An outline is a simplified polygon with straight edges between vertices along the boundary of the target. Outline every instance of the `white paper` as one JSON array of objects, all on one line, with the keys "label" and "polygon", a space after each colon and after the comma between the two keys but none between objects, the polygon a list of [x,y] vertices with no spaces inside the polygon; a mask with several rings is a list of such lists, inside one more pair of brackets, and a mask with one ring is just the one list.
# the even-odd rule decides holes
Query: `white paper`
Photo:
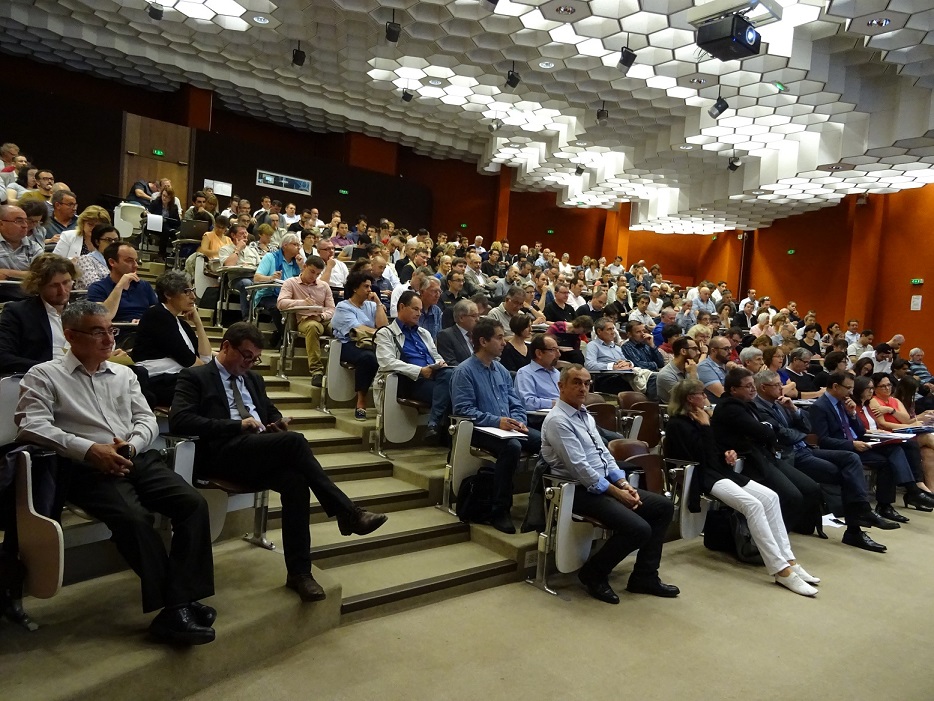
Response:
[{"label": "white paper", "polygon": [[527,434],[516,431],[509,430],[509,431],[504,430],[494,427],[488,427],[474,426],[475,430],[485,432],[495,437],[505,439],[512,438],[527,439]]},{"label": "white paper", "polygon": [[232,194],[232,184],[227,182],[218,181],[214,181],[213,189],[216,196],[230,197]]},{"label": "white paper", "polygon": [[922,302],[922,295],[912,295],[910,303],[910,311],[920,311]]},{"label": "white paper", "polygon": [[205,179],[204,181],[203,188],[205,189],[209,189],[213,190],[214,188],[214,182],[213,180]]},{"label": "white paper", "polygon": [[836,517],[832,514],[824,514],[822,518],[822,526],[825,528],[839,528],[844,527],[845,524],[836,519]]},{"label": "white paper", "polygon": [[163,216],[150,213],[147,218],[146,228],[151,231],[158,232],[163,232]]}]

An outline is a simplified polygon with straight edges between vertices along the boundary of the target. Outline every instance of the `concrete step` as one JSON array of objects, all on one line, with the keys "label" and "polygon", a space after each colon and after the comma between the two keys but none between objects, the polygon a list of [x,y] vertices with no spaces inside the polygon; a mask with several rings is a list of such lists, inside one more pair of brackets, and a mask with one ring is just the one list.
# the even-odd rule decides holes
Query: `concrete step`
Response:
[{"label": "concrete step", "polygon": [[285,416],[286,414],[284,407],[291,407],[309,409],[313,409],[318,406],[308,394],[301,392],[297,392],[290,389],[277,389],[267,391],[267,396],[280,410]]},{"label": "concrete step", "polygon": [[25,599],[25,608],[41,628],[32,634],[5,622],[0,628],[0,647],[3,651],[3,701],[97,701],[108,698],[160,701],[185,697],[245,669],[254,668],[267,658],[281,658],[289,649],[339,624],[340,585],[331,575],[316,568],[313,574],[326,590],[326,601],[302,604],[295,593],[283,587],[286,575],[281,550],[270,552],[235,539],[214,547],[216,595],[204,601],[218,610],[216,642],[189,651],[149,642],[146,630],[154,614],[141,614],[138,578],[129,570],[64,587],[56,597],[47,600]]},{"label": "concrete step", "polygon": [[[407,509],[432,506],[428,497],[428,491],[417,487],[401,480],[389,476],[343,481],[340,486],[341,490],[357,505],[372,511],[381,512],[395,512]],[[270,527],[279,528],[281,516],[281,501],[278,493],[269,492],[269,517]],[[313,494],[311,500],[311,523],[322,523],[330,520]],[[337,529],[336,522],[332,522],[333,527]]]},{"label": "concrete step", "polygon": [[[303,428],[299,427],[295,430],[305,436],[316,455],[343,452],[367,452],[359,435],[355,435],[335,428],[319,427]],[[283,409],[284,415],[289,414]]]},{"label": "concrete step", "polygon": [[358,451],[348,452],[334,453],[317,456],[320,463],[332,481],[337,482],[378,477],[393,477],[393,463],[370,452]]},{"label": "concrete step", "polygon": [[383,558],[333,567],[324,568],[329,575],[341,583],[343,594],[341,612],[343,616],[367,612],[385,614],[390,606],[403,604],[412,605],[418,600],[443,591],[445,599],[454,594],[486,588],[517,579],[519,574],[515,561],[507,559],[479,545],[469,542],[462,542]]},{"label": "concrete step", "polygon": [[290,428],[294,430],[305,428],[322,427],[335,427],[335,419],[332,415],[316,409],[288,407],[288,411],[283,411],[283,415],[291,418]]}]

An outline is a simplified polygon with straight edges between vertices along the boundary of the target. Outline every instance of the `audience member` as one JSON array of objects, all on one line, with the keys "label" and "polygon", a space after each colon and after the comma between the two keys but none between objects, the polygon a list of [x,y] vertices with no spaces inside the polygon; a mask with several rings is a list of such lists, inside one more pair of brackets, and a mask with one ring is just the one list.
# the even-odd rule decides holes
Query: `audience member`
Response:
[{"label": "audience member", "polygon": [[108,245],[103,254],[110,268],[110,275],[97,281],[88,287],[87,301],[102,303],[114,322],[130,322],[139,320],[149,307],[159,302],[149,283],[140,279],[137,273],[138,267],[138,253],[132,245],[117,241]]},{"label": "audience member", "polygon": [[532,336],[532,321],[529,316],[521,314],[509,319],[509,323],[511,334],[506,343],[500,359],[501,364],[513,374],[530,363],[533,355],[529,346],[529,342]]},{"label": "audience member", "polygon": [[656,378],[656,394],[659,402],[666,404],[670,401],[672,389],[680,382],[689,378],[697,381],[697,363],[696,359],[699,354],[699,349],[695,340],[687,336],[683,336],[674,341],[672,348],[673,353],[670,361],[658,371]]},{"label": "audience member", "polygon": [[83,254],[74,261],[78,274],[76,289],[88,289],[92,284],[109,276],[110,269],[104,254],[109,246],[120,241],[119,232],[112,226],[108,224],[98,224],[91,232],[91,250],[87,254]]},{"label": "audience member", "polygon": [[324,370],[321,355],[320,336],[331,333],[331,320],[335,310],[335,305],[330,286],[318,280],[325,267],[324,261],[319,256],[308,256],[299,276],[290,278],[283,283],[277,298],[277,307],[281,310],[297,308],[298,331],[305,339],[308,367],[312,385],[316,387],[322,387]]},{"label": "audience member", "polygon": [[621,373],[632,370],[633,364],[623,353],[623,348],[616,343],[616,328],[610,319],[603,317],[597,319],[594,323],[594,337],[587,345],[585,352],[585,366],[591,376],[596,391],[615,393],[632,389],[625,376]]},{"label": "audience member", "polygon": [[453,306],[452,313],[454,324],[442,330],[438,335],[437,344],[438,351],[448,366],[455,367],[473,355],[472,331],[478,320],[479,316],[476,304],[467,299],[462,299]]},{"label": "audience member", "polygon": [[99,225],[111,226],[111,219],[105,208],[93,205],[86,208],[77,218],[74,228],[63,231],[52,253],[68,258],[74,262],[81,256],[89,254],[95,250],[95,246],[92,235],[95,228]]}]

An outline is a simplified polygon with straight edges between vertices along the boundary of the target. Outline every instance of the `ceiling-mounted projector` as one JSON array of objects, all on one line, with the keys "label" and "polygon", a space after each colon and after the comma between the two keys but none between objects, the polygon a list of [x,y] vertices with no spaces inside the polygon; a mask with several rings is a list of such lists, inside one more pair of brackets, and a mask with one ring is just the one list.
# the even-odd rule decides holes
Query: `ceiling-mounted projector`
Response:
[{"label": "ceiling-mounted projector", "polygon": [[701,25],[697,30],[696,41],[697,46],[722,61],[739,60],[756,55],[760,52],[761,44],[761,36],[752,23],[740,15],[736,14]]}]

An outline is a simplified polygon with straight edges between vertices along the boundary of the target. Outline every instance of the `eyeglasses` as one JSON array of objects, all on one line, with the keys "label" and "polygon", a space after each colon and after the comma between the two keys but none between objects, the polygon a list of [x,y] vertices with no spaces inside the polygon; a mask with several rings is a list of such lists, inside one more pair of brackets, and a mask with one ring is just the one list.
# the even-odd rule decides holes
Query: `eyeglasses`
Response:
[{"label": "eyeglasses", "polygon": [[113,338],[119,335],[120,329],[116,327],[111,327],[107,328],[97,328],[91,331],[86,331],[79,329],[73,329],[75,332],[90,336],[97,340],[101,340],[105,337],[109,337]]},{"label": "eyeglasses", "polygon": [[18,224],[19,225],[28,225],[28,219],[23,217],[19,217],[12,219],[6,219],[0,220],[5,222]]},{"label": "eyeglasses", "polygon": [[102,237],[99,239],[101,242],[112,243],[118,241],[119,241],[119,237]]},{"label": "eyeglasses", "polygon": [[261,353],[255,354],[246,353],[234,346],[230,347],[237,352],[242,358],[245,362],[250,364],[255,365],[260,363],[262,359]]},{"label": "eyeglasses", "polygon": [[761,383],[761,385],[759,386],[766,387],[781,387],[783,383],[779,382],[773,382],[769,383]]},{"label": "eyeglasses", "polygon": [[195,293],[195,292],[194,288],[188,287],[187,287],[181,290],[181,294],[191,295]]},{"label": "eyeglasses", "polygon": [[879,389],[887,388],[891,388],[892,384],[887,382],[885,383],[881,383],[875,386]]}]

